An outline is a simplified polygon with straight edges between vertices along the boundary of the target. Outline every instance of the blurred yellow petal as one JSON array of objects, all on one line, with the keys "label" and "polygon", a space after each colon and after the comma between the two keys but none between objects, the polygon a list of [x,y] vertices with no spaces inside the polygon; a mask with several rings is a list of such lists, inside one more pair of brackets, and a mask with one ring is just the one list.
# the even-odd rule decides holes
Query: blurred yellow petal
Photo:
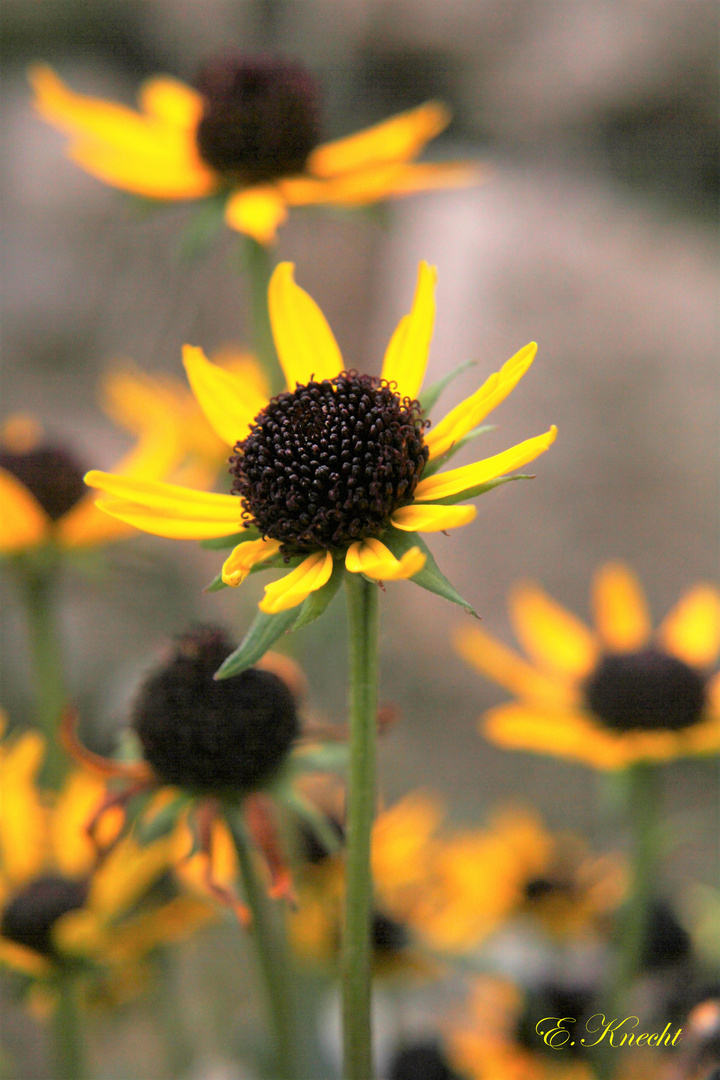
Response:
[{"label": "blurred yellow petal", "polygon": [[377,580],[397,580],[411,578],[422,569],[427,558],[418,547],[413,547],[403,554],[399,561],[380,540],[371,538],[353,543],[346,552],[345,564],[348,571],[352,573],[361,573],[370,578]]},{"label": "blurred yellow petal", "polygon": [[652,627],[644,593],[638,578],[629,567],[618,562],[604,565],[595,574],[592,589],[592,598],[595,621],[599,635],[607,649],[614,652],[630,652],[642,648],[648,640]]},{"label": "blurred yellow petal", "polygon": [[510,612],[516,636],[523,647],[535,662],[576,680],[580,680],[589,674],[596,662],[598,651],[597,643],[593,635],[581,621],[550,598],[543,590],[531,583],[516,584],[511,593],[510,600]]},{"label": "blurred yellow petal", "polygon": [[509,395],[531,365],[537,352],[537,345],[532,341],[507,361],[499,371],[492,373],[479,389],[453,409],[435,426],[425,433],[425,441],[430,449],[430,461],[446,452],[466,434],[481,423],[489,413]]},{"label": "blurred yellow petal", "polygon": [[720,648],[720,595],[717,589],[708,584],[699,584],[686,593],[664,620],[659,631],[659,640],[666,650],[692,666],[704,668],[713,664],[717,659]]},{"label": "blurred yellow petal", "polygon": [[377,163],[407,160],[417,154],[427,142],[441,132],[450,121],[450,113],[442,103],[432,101],[392,117],[358,133],[324,144],[316,148],[310,156],[307,165],[309,172],[320,177],[329,177],[363,168]]},{"label": "blurred yellow petal", "polygon": [[233,524],[222,518],[216,520],[187,517],[179,513],[173,513],[142,506],[137,503],[126,500],[111,498],[99,498],[96,504],[99,510],[135,528],[153,535],[173,539],[187,539],[198,540],[218,538],[239,530],[241,526],[238,519]]},{"label": "blurred yellow petal", "polygon": [[553,425],[548,432],[520,443],[499,454],[485,460],[432,476],[420,481],[415,491],[415,501],[436,501],[456,494],[466,489],[480,485],[514,470],[532,461],[549,448],[555,440],[558,429]]},{"label": "blurred yellow petal", "polygon": [[309,556],[289,574],[265,587],[265,595],[259,606],[261,611],[271,614],[275,614],[299,605],[313,592],[321,588],[331,577],[333,566],[333,560],[330,552],[318,551]]},{"label": "blurred yellow petal", "polygon": [[91,487],[96,488],[115,498],[135,503],[141,507],[172,516],[200,521],[218,522],[222,521],[231,526],[239,524],[241,509],[240,501],[236,496],[201,491],[159,481],[138,479],[92,470],[85,475],[85,482]]},{"label": "blurred yellow petal", "polygon": [[49,824],[49,832],[55,864],[60,872],[67,877],[78,877],[90,871],[97,858],[97,847],[88,836],[86,828],[101,803],[106,792],[105,784],[97,777],[86,771],[76,771],[69,776],[57,798]]},{"label": "blurred yellow petal", "polygon": [[477,184],[487,176],[488,169],[480,163],[464,161],[441,161],[404,164],[396,173],[388,187],[387,197],[398,197],[436,190],[444,190],[469,186]]},{"label": "blurred yellow petal", "polygon": [[494,743],[506,749],[522,750],[579,760],[598,768],[613,769],[624,767],[628,763],[621,739],[603,731],[579,713],[558,714],[523,704],[508,704],[489,711],[486,715],[481,730]]},{"label": "blurred yellow petal", "polygon": [[47,809],[42,803],[36,781],[45,754],[45,740],[36,731],[26,731],[7,744],[3,751],[0,772],[0,787],[2,794],[0,805],[0,860],[5,878],[13,884],[23,884],[43,870],[49,855],[47,844]]},{"label": "blurred yellow petal", "polygon": [[8,968],[34,978],[42,978],[50,974],[52,970],[52,963],[44,956],[32,949],[28,948],[0,935],[0,968]]},{"label": "blurred yellow petal", "polygon": [[190,153],[183,155],[174,147],[161,156],[149,153],[119,152],[112,148],[86,141],[72,143],[67,152],[69,157],[89,173],[98,179],[120,189],[149,198],[178,201],[197,199],[214,193],[219,186],[217,177]]},{"label": "blurred yellow petal", "polygon": [[240,377],[210,362],[205,356],[202,349],[186,345],[183,349],[183,361],[193,393],[208,421],[218,436],[231,448],[246,437],[251,424],[257,414],[267,403],[267,399],[259,395],[252,386],[246,386]]},{"label": "blurred yellow petal", "polygon": [[310,176],[300,176],[278,180],[277,186],[288,206],[329,205],[362,206],[393,198],[441,188],[464,186],[477,182],[481,171],[472,163],[431,163],[423,164],[381,163],[333,178],[317,179]]},{"label": "blurred yellow petal", "polygon": [[454,636],[454,643],[461,656],[483,675],[504,687],[512,693],[549,708],[561,708],[572,704],[577,696],[575,690],[560,679],[538,670],[512,650],[478,627],[464,627],[457,630]]},{"label": "blurred yellow petal", "polygon": [[188,937],[216,916],[216,911],[208,902],[194,897],[179,896],[150,911],[144,912],[113,927],[107,943],[100,951],[100,958],[107,957],[111,963],[127,964],[162,946],[174,944]]},{"label": "blurred yellow petal", "polygon": [[16,413],[8,417],[0,426],[0,445],[11,453],[22,454],[27,453],[40,445],[43,437],[43,427],[32,414]]},{"label": "blurred yellow petal", "polygon": [[45,512],[31,493],[16,477],[6,470],[0,468],[0,554],[11,554],[39,544],[48,535],[49,520]]},{"label": "blurred yellow petal", "polygon": [[416,289],[411,312],[402,318],[391,338],[385,354],[381,378],[397,384],[397,393],[402,397],[417,398],[424,379],[435,322],[435,288],[437,280],[437,269],[422,261],[419,265]]},{"label": "blurred yellow petal", "polygon": [[426,504],[413,504],[396,510],[391,516],[391,522],[396,528],[407,531],[430,532],[443,531],[469,524],[476,516],[477,511],[475,506],[450,506]]},{"label": "blurred yellow petal", "polygon": [[254,566],[263,562],[277,554],[281,545],[279,541],[268,539],[249,540],[236,546],[224,563],[222,569],[222,579],[225,584],[234,587],[238,586],[243,582]]},{"label": "blurred yellow petal", "polygon": [[169,836],[143,847],[130,837],[126,837],[110,851],[93,876],[90,886],[86,907],[108,921],[130,910],[146,893],[157,880],[171,867],[175,850],[175,837]]},{"label": "blurred yellow petal", "polygon": [[187,84],[168,76],[153,76],[145,81],[140,88],[138,96],[139,103],[143,111],[156,117],[164,122],[182,129],[191,129],[194,133],[203,111],[203,100],[201,95]]},{"label": "blurred yellow petal", "polygon": [[278,187],[268,185],[237,190],[228,199],[225,210],[225,220],[228,226],[236,230],[249,235],[261,244],[269,245],[275,242],[277,229],[287,218],[286,202]]},{"label": "blurred yellow petal", "polygon": [[294,264],[284,261],[276,267],[270,281],[268,299],[273,336],[279,358],[290,392],[299,384],[335,378],[343,369],[342,356],[331,330],[316,302],[294,282]]}]

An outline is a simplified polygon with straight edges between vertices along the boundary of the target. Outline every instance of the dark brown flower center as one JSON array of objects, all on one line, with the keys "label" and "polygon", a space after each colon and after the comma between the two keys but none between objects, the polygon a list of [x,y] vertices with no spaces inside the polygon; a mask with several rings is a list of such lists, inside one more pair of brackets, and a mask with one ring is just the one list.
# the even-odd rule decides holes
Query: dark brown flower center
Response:
[{"label": "dark brown flower center", "polygon": [[299,731],[295,700],[285,683],[275,673],[251,668],[237,676],[216,681],[212,676],[234,648],[223,631],[215,628],[200,628],[180,638],[169,661],[147,679],[136,700],[132,719],[147,760],[162,781],[192,790],[249,792],[260,786],[279,770]]},{"label": "dark brown flower center", "polygon": [[404,1047],[397,1052],[391,1063],[389,1074],[389,1080],[459,1080],[458,1076],[448,1063],[440,1047],[437,1043],[429,1041],[416,1043]]},{"label": "dark brown flower center", "polygon": [[698,722],[701,718],[706,700],[705,681],[700,673],[679,659],[654,648],[649,648],[638,652],[604,655],[584,686],[586,705],[605,726],[615,730],[681,730]]},{"label": "dark brown flower center", "polygon": [[322,549],[343,548],[362,538],[377,537],[387,528],[389,515],[399,506],[410,502],[429,455],[422,436],[426,425],[418,402],[401,398],[384,381],[349,371],[332,380],[313,382],[275,397],[256,418],[246,439],[235,446],[236,454],[230,460],[234,481],[232,491],[244,500],[246,523],[255,525],[264,536],[280,541],[287,555]]},{"label": "dark brown flower center", "polygon": [[87,894],[87,882],[49,875],[35,879],[21,892],[16,894],[3,911],[0,929],[4,937],[48,957],[56,956],[51,934],[57,920],[69,912],[83,907]]},{"label": "dark brown flower center", "polygon": [[16,477],[33,495],[52,521],[56,521],[76,505],[87,491],[83,480],[84,470],[64,448],[42,445],[20,454],[0,447],[0,466]]},{"label": "dark brown flower center", "polygon": [[199,73],[196,84],[204,99],[204,112],[196,133],[197,146],[202,158],[213,168],[235,182],[245,185],[264,183],[303,171],[308,156],[320,140],[319,88],[313,76],[298,64],[269,57],[250,57],[231,55],[211,61]]}]

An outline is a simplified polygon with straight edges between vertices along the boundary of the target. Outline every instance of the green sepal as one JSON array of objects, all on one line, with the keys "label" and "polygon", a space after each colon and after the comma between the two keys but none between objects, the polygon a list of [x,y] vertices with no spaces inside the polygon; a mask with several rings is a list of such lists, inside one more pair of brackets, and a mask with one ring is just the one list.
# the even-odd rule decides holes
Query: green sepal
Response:
[{"label": "green sepal", "polygon": [[349,745],[344,742],[326,742],[316,745],[304,746],[293,753],[290,767],[293,775],[308,772],[344,772],[349,758]]},{"label": "green sepal", "polygon": [[224,212],[228,195],[224,193],[203,199],[191,218],[186,229],[182,234],[178,246],[178,256],[181,261],[189,262],[207,253],[224,225]]},{"label": "green sepal", "polygon": [[259,531],[251,527],[238,532],[221,537],[205,539],[200,541],[200,546],[210,550],[221,550],[234,547],[244,542],[260,539],[260,535]]},{"label": "green sepal", "polygon": [[420,405],[425,413],[429,412],[433,407],[446,387],[460,375],[467,370],[477,364],[477,361],[473,359],[462,363],[432,384],[419,395]]},{"label": "green sepal", "polygon": [[454,587],[440,570],[433,556],[420,534],[396,530],[382,536],[382,541],[398,559],[406,552],[413,547],[418,547],[426,556],[425,566],[409,580],[423,588],[461,607],[476,618],[480,618],[470,604],[463,599]]},{"label": "green sepal", "polygon": [[449,496],[442,498],[427,500],[434,505],[454,505],[460,502],[465,501],[486,493],[496,487],[518,480],[524,480],[535,479],[534,475],[524,474],[515,474],[517,475],[499,477],[485,483],[468,488]]},{"label": "green sepal", "polygon": [[275,614],[258,611],[241,644],[224,662],[215,674],[214,679],[222,679],[234,676],[255,664],[280,637],[289,630],[298,616],[298,606]]},{"label": "green sepal", "polygon": [[306,626],[322,615],[336,594],[343,580],[345,571],[344,558],[334,560],[332,573],[325,585],[311,593],[301,605],[299,616],[292,629],[293,634]]},{"label": "green sepal", "polygon": [[427,464],[422,474],[422,479],[435,474],[442,467],[462,448],[468,443],[480,435],[487,433],[495,429],[497,425],[480,425],[469,432],[450,447],[450,448],[437,458]]},{"label": "green sepal", "polygon": [[162,808],[149,819],[139,819],[136,825],[136,835],[141,845],[146,846],[166,836],[173,831],[180,815],[186,806],[188,801],[187,796],[183,794],[178,796]]},{"label": "green sepal", "polygon": [[203,589],[203,593],[206,594],[217,592],[229,587],[226,582],[223,581],[222,576],[222,572],[219,572],[208,586]]}]

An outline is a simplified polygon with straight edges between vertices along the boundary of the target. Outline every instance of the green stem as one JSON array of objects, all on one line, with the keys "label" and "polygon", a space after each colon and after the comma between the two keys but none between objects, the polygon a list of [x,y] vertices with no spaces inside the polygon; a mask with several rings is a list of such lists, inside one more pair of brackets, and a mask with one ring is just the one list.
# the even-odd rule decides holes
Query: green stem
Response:
[{"label": "green stem", "polygon": [[378,666],[378,586],[358,575],[346,576],[349,629],[350,663],[349,711],[350,715],[350,754],[347,803],[346,907],[343,964],[343,1013],[345,1080],[370,1080],[373,1074],[371,1020],[371,933],[373,894],[370,857],[372,824],[375,808],[375,775]]},{"label": "green stem", "polygon": [[58,998],[53,1016],[53,1031],[55,1062],[55,1074],[58,1080],[85,1080],[86,1074],[85,1060],[77,981],[73,973],[61,970],[57,983]]},{"label": "green stem", "polygon": [[32,663],[32,675],[36,696],[36,723],[45,735],[47,744],[42,780],[47,786],[58,788],[69,764],[57,738],[59,724],[67,699],[60,639],[56,623],[55,602],[56,572],[53,566],[46,572],[22,567],[22,585],[27,615]]},{"label": "green stem", "polygon": [[277,1072],[272,1074],[279,1080],[296,1080],[298,1073],[295,1057],[296,1044],[292,996],[288,976],[290,971],[284,935],[274,912],[269,904],[255,871],[246,831],[236,808],[228,808],[226,815],[237,855],[245,899],[252,915],[252,931],[264,980],[275,1035]]},{"label": "green stem", "polygon": [[247,268],[250,286],[252,334],[252,347],[256,357],[265,369],[271,388],[271,394],[276,394],[285,388],[285,380],[279,364],[273,338],[269,314],[268,295],[269,282],[274,268],[270,247],[262,244],[250,236],[245,236],[245,264]]}]

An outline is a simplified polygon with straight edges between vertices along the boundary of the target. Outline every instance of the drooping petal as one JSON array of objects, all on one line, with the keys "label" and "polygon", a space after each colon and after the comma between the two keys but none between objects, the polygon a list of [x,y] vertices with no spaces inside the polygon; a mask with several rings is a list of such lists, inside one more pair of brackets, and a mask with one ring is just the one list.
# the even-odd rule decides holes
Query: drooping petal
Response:
[{"label": "drooping petal", "polygon": [[22,945],[0,935],[0,968],[4,968],[14,970],[30,977],[39,979],[50,974],[52,970],[51,961],[33,949]]},{"label": "drooping petal", "polygon": [[554,601],[542,590],[533,583],[515,585],[510,597],[510,611],[516,636],[530,656],[538,663],[573,679],[580,680],[590,672],[596,662],[598,649],[594,636],[581,621]]},{"label": "drooping petal", "polygon": [[93,875],[86,907],[95,912],[108,921],[133,908],[147,891],[172,865],[177,843],[175,836],[165,837],[143,847],[130,835],[109,852],[101,866]]},{"label": "drooping petal", "polygon": [[469,524],[475,517],[477,512],[476,507],[471,505],[459,506],[448,506],[416,503],[396,510],[391,516],[391,522],[397,528],[405,531],[430,532],[443,531]]},{"label": "drooping petal", "polygon": [[153,76],[145,81],[140,87],[138,98],[141,109],[146,113],[154,116],[166,123],[184,129],[195,131],[203,112],[203,98],[198,92],[186,84],[169,76]]},{"label": "drooping petal", "polygon": [[335,378],[344,369],[341,353],[325,317],[315,302],[294,280],[294,264],[284,261],[275,268],[270,281],[268,298],[273,337],[289,390],[293,391],[298,383],[305,384],[312,379],[316,381]]},{"label": "drooping petal", "polygon": [[200,521],[221,522],[231,525],[239,523],[242,506],[239,499],[231,495],[200,491],[160,481],[138,479],[92,470],[85,475],[85,482],[91,487],[96,488],[115,498],[134,503],[141,507],[172,516]]},{"label": "drooping petal", "polygon": [[36,782],[36,778],[44,757],[45,741],[36,731],[27,731],[14,740],[9,749],[3,748],[2,763],[0,774],[2,797],[0,808],[0,861],[4,875],[11,883],[22,884],[41,872],[49,854],[46,843],[47,808],[42,804]]},{"label": "drooping petal", "polygon": [[261,244],[269,245],[275,242],[277,229],[287,219],[287,209],[286,202],[279,187],[266,185],[237,190],[228,199],[225,209],[225,220],[227,225],[236,230],[251,236]]},{"label": "drooping petal", "polygon": [[427,366],[435,319],[435,288],[437,280],[437,269],[421,260],[418,270],[417,283],[411,312],[402,318],[391,338],[385,354],[382,371],[382,378],[397,384],[397,393],[402,397],[417,398],[422,384]]},{"label": "drooping petal", "polygon": [[428,141],[441,132],[450,121],[450,114],[447,108],[439,102],[431,101],[411,110],[398,114],[355,134],[319,146],[311,154],[307,164],[308,171],[317,177],[330,177],[364,168],[377,163],[403,161],[414,157]]},{"label": "drooping petal", "polygon": [[466,434],[481,423],[490,412],[508,396],[526,372],[534,360],[537,350],[537,344],[532,341],[507,361],[498,372],[494,372],[475,393],[456,406],[435,426],[425,434],[425,441],[430,449],[430,460],[439,457]]},{"label": "drooping petal", "polygon": [[423,568],[426,560],[425,554],[417,547],[412,547],[398,560],[382,542],[373,538],[353,543],[347,550],[345,564],[348,571],[354,573],[360,573],[375,580],[398,580],[411,578]]},{"label": "drooping petal", "polygon": [[183,363],[194,394],[208,421],[218,436],[231,448],[244,439],[254,418],[267,403],[267,399],[252,385],[245,385],[241,377],[210,362],[205,356],[202,349],[187,345],[183,349]]},{"label": "drooping petal", "polygon": [[683,596],[675,607],[664,620],[659,630],[659,640],[666,650],[689,664],[701,668],[712,665],[717,659],[720,648],[720,595],[717,589],[708,584],[698,584]]},{"label": "drooping petal", "polygon": [[549,448],[555,440],[558,429],[553,425],[547,432],[516,445],[503,452],[485,460],[432,476],[420,481],[415,491],[415,501],[435,501],[451,496],[469,488],[480,485],[514,470],[532,461]]},{"label": "drooping petal", "polygon": [[67,152],[68,156],[86,171],[100,180],[110,185],[135,194],[154,199],[180,201],[201,198],[215,192],[219,186],[218,177],[191,155],[179,153],[175,147],[168,148],[162,158],[150,153],[119,152],[111,147],[83,140],[71,144]]},{"label": "drooping petal", "polygon": [[76,771],[68,777],[57,799],[50,823],[49,831],[55,865],[62,874],[68,877],[78,877],[89,872],[97,858],[97,848],[87,833],[86,827],[91,821],[95,812],[102,802],[107,790],[106,786],[100,778],[85,771]]},{"label": "drooping petal", "polygon": [[541,672],[512,650],[478,627],[464,627],[457,630],[454,636],[454,643],[461,655],[475,668],[488,678],[496,682],[511,692],[525,699],[550,708],[566,707],[575,700],[576,694],[573,687],[549,673]]},{"label": "drooping petal", "polygon": [[260,539],[247,541],[236,546],[223,565],[222,570],[222,580],[228,585],[233,587],[238,586],[244,581],[252,568],[277,554],[281,545],[279,541],[268,539]]},{"label": "drooping petal", "polygon": [[10,554],[34,546],[41,542],[49,532],[49,520],[45,512],[31,493],[14,475],[4,469],[0,469],[0,554]]},{"label": "drooping petal", "polygon": [[638,650],[646,644],[650,635],[651,623],[645,595],[639,580],[629,567],[619,561],[602,566],[595,574],[592,589],[592,603],[597,630],[606,648],[615,652],[626,652]]},{"label": "drooping petal", "polygon": [[333,566],[333,559],[330,552],[318,551],[309,556],[289,574],[265,587],[265,595],[258,608],[267,614],[275,614],[299,605],[313,592],[321,588],[331,577]]}]

